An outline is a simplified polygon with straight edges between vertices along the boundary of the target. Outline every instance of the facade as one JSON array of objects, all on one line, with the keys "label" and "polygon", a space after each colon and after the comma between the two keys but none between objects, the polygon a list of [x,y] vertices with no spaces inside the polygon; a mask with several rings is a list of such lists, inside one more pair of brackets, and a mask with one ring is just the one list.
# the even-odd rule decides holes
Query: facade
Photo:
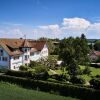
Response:
[{"label": "facade", "polygon": [[37,61],[41,59],[45,59],[43,60],[47,59],[48,55],[48,49],[47,45],[45,41],[37,41],[22,39],[0,39],[0,66],[1,68],[5,68],[13,70],[19,70],[19,67],[22,65],[27,65],[31,62],[29,61]]}]

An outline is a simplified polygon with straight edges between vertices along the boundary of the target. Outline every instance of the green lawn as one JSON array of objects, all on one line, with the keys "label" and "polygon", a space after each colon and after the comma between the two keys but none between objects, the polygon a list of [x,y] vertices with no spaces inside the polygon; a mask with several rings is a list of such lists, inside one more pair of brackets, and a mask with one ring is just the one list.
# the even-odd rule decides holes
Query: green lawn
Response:
[{"label": "green lawn", "polygon": [[43,92],[40,92],[32,90],[22,88],[16,85],[13,85],[8,83],[4,83],[0,82],[0,100],[77,100],[79,99],[75,99],[70,97],[65,97],[57,95],[55,95]]},{"label": "green lawn", "polygon": [[[81,78],[82,76],[85,80],[89,81],[91,78],[92,75],[93,76],[100,75],[100,68],[98,68],[90,67],[91,73],[91,76],[90,76],[88,75],[81,75]],[[86,66],[81,66],[79,67],[83,70],[85,67]]]},{"label": "green lawn", "polygon": [[[100,68],[98,68],[90,67],[92,77],[93,76],[100,75]],[[84,66],[80,66],[81,69],[84,69],[86,67]]]}]

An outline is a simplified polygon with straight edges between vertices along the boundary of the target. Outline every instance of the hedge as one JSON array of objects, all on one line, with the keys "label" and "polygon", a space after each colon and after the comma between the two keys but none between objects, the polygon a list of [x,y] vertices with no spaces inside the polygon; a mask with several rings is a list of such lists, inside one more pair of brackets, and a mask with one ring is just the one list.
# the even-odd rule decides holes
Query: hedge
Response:
[{"label": "hedge", "polygon": [[32,74],[30,72],[24,71],[18,71],[8,70],[5,74],[7,75],[19,77],[32,77]]},{"label": "hedge", "polygon": [[17,71],[9,70],[4,74],[17,77],[29,78],[41,80],[47,80],[49,76],[47,72],[36,74],[38,73],[34,73],[33,75],[33,73],[29,71],[30,72],[26,71]]},{"label": "hedge", "polygon": [[0,81],[8,82],[20,85],[24,87],[38,90],[52,93],[56,93],[64,96],[69,96],[78,98],[82,100],[100,100],[100,90],[97,90],[90,88],[83,87],[71,85],[61,84],[60,83],[48,82],[39,80],[35,80],[24,78],[17,77],[4,75],[0,75]]},{"label": "hedge", "polygon": [[100,90],[100,78],[94,78],[90,80],[90,83],[93,88],[98,89]]}]

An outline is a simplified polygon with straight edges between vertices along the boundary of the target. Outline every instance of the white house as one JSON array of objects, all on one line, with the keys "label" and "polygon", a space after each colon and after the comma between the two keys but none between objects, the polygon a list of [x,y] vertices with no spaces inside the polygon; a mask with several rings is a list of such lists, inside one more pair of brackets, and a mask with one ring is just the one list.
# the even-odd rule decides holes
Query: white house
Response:
[{"label": "white house", "polygon": [[48,55],[48,49],[47,45],[45,41],[37,41],[22,39],[0,39],[0,67],[5,68],[7,68],[13,70],[19,70],[19,67],[22,65],[27,65],[31,62],[29,61],[37,61],[41,59],[47,59]]}]

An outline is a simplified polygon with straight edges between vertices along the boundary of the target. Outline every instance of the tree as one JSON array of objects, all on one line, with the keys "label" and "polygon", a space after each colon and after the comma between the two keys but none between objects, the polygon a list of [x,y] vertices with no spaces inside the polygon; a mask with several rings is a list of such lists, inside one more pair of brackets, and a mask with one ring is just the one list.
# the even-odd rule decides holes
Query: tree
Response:
[{"label": "tree", "polygon": [[47,42],[48,47],[49,51],[49,54],[53,54],[55,47],[55,46],[51,40],[49,39]]},{"label": "tree", "polygon": [[74,43],[75,54],[75,58],[78,62],[79,64],[84,65],[88,64],[89,60],[88,56],[87,55],[89,52],[89,48],[87,44],[87,41],[84,35],[82,35],[81,38],[77,37],[78,38],[74,39],[73,45]]},{"label": "tree", "polygon": [[71,62],[68,67],[68,73],[73,76],[75,76],[79,74],[80,74],[80,69],[79,65],[78,65],[76,60],[75,59],[71,59]]},{"label": "tree", "polygon": [[70,37],[66,39],[65,37],[60,43],[59,49],[60,48],[59,54],[59,58],[63,60],[64,62],[64,66],[68,66],[69,70],[69,73],[73,75],[78,74],[78,72],[80,71],[79,68],[78,64],[79,66],[79,64],[84,65],[88,63],[89,62],[88,57],[88,55],[87,55],[89,51],[89,46],[88,48],[87,42],[85,36],[83,37],[82,35],[81,38],[77,37],[78,38],[74,38]]},{"label": "tree", "polygon": [[94,44],[94,49],[98,51],[100,51],[100,40],[97,40]]}]

